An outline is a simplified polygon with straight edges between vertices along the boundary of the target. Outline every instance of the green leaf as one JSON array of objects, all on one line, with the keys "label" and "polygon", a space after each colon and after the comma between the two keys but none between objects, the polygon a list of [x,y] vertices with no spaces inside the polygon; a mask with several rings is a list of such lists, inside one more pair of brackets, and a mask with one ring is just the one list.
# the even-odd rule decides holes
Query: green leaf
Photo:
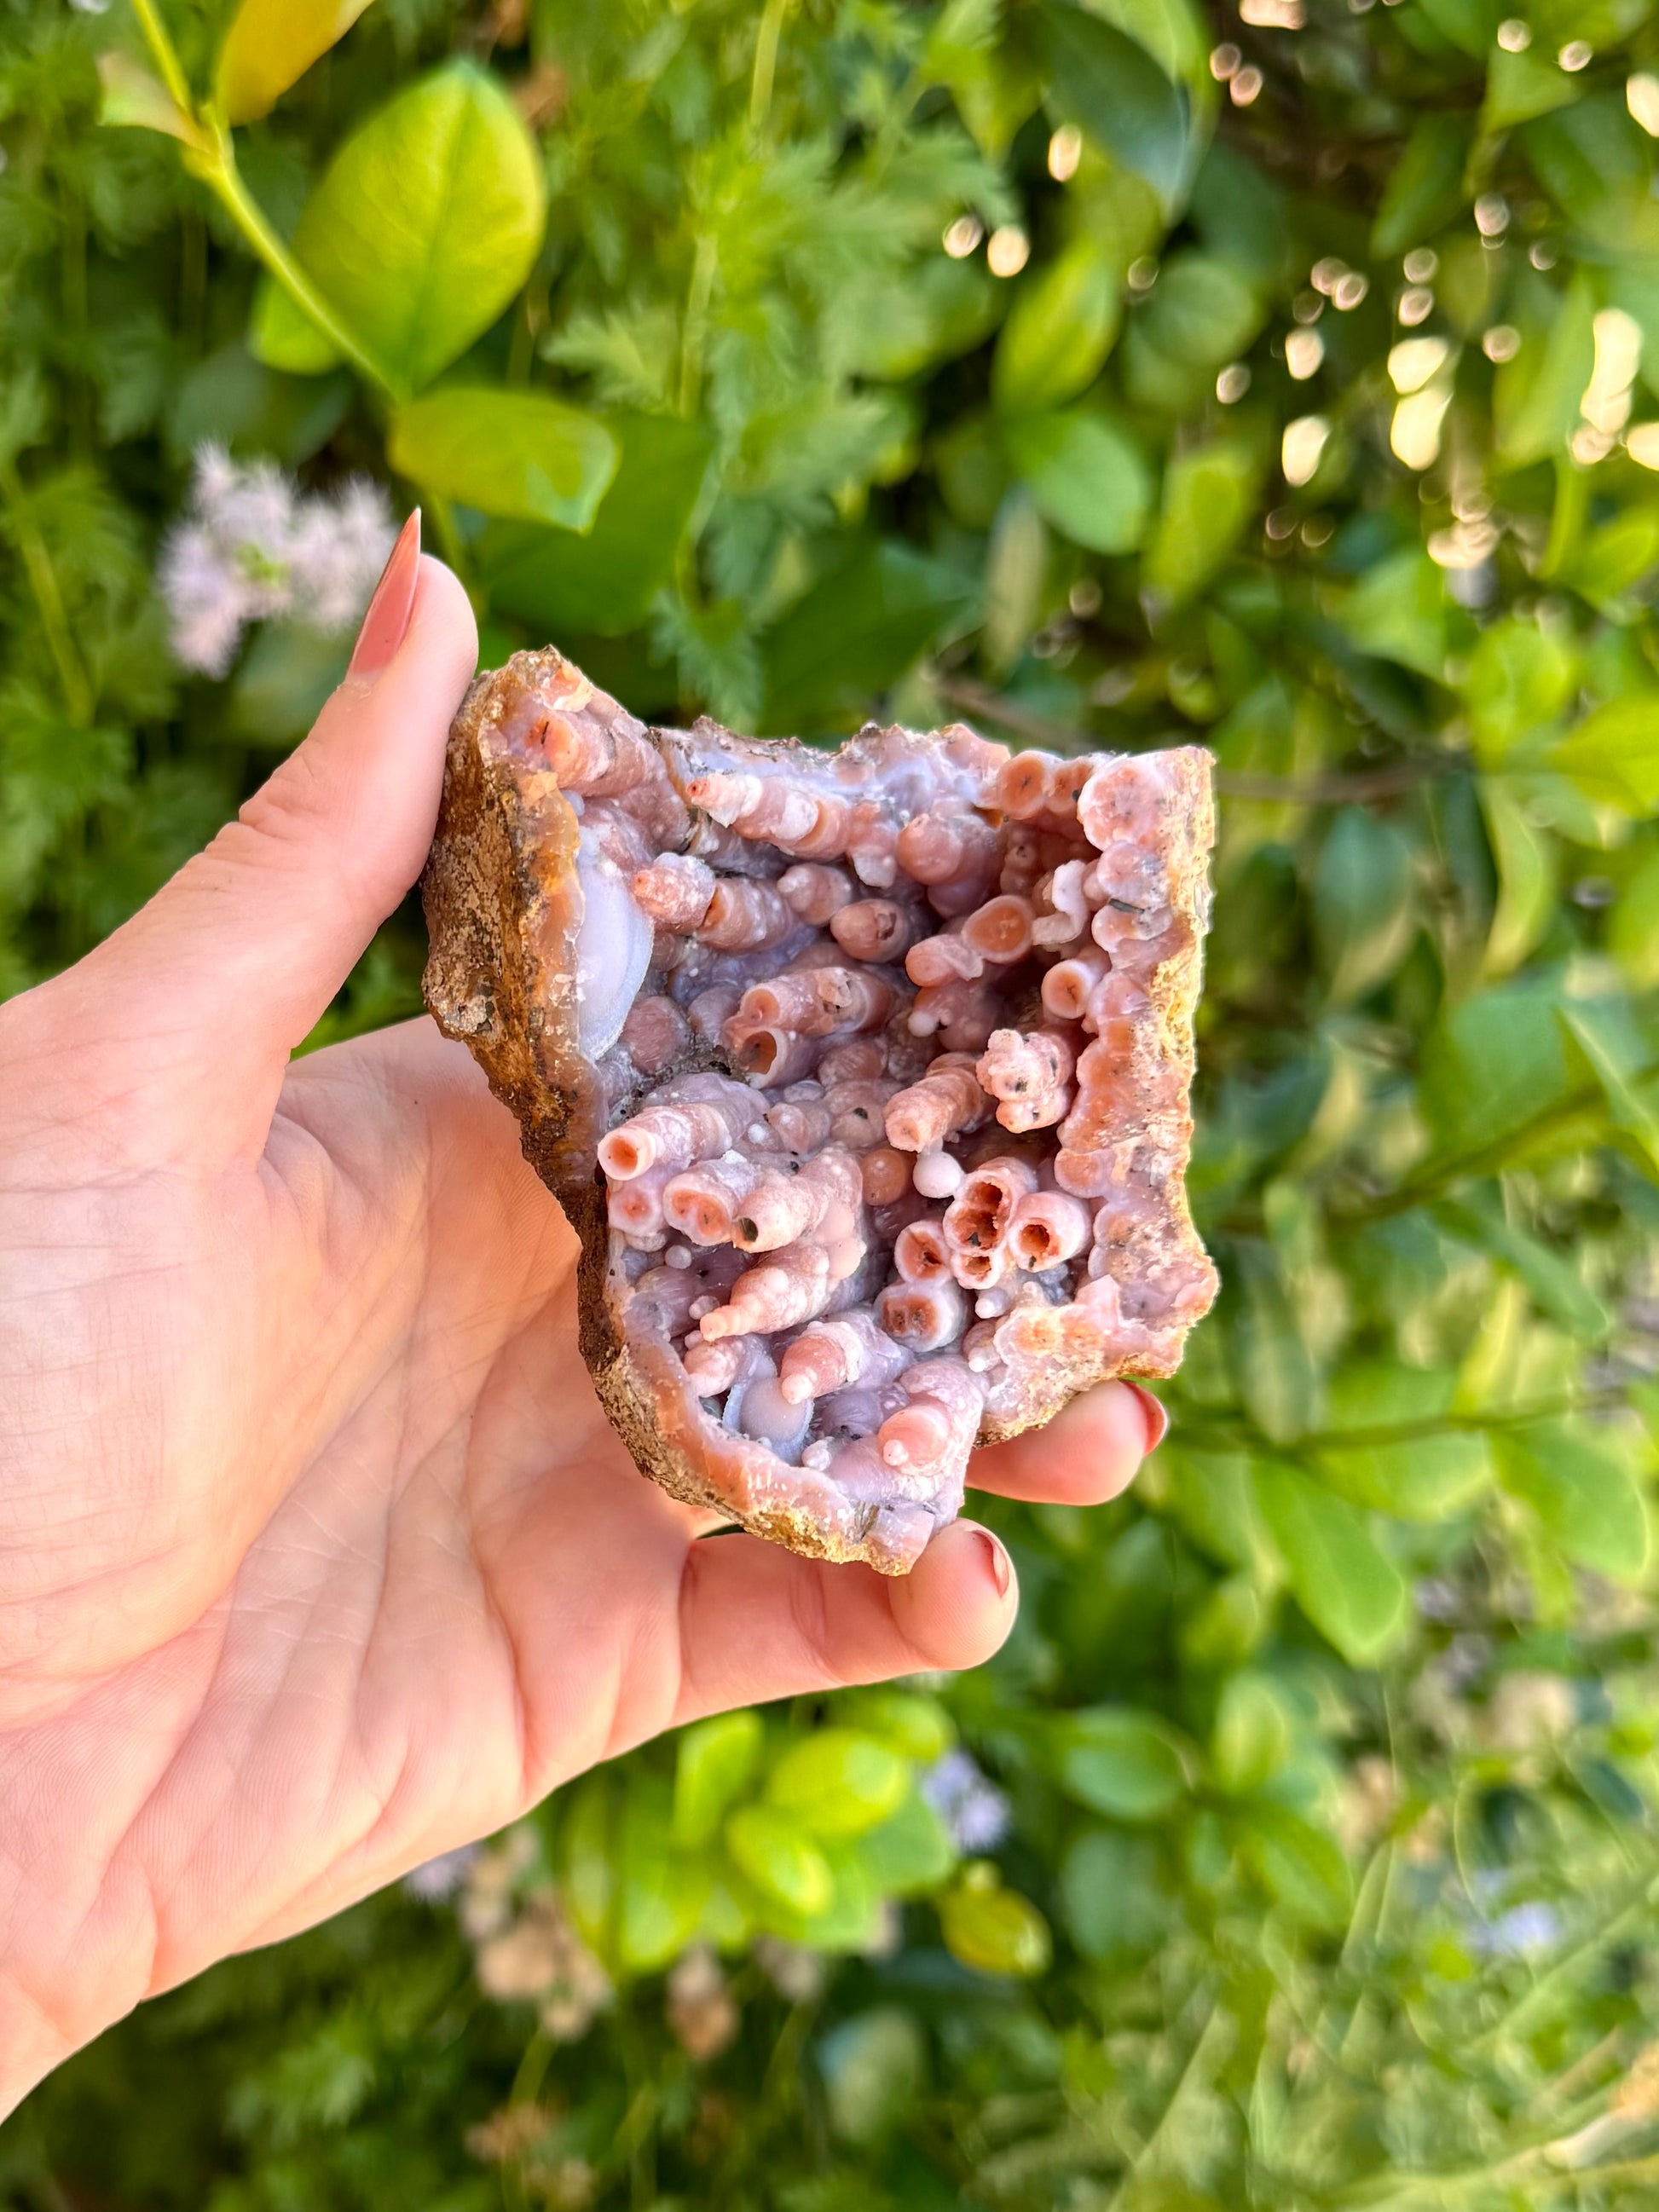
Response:
[{"label": "green leaf", "polygon": [[263,272],[256,286],[246,337],[247,351],[270,369],[301,375],[323,374],[340,363],[343,357],[337,347],[295,303],[289,292],[267,272]]},{"label": "green leaf", "polygon": [[1460,1200],[1446,1200],[1435,1208],[1437,1217],[1455,1235],[1499,1258],[1523,1284],[1537,1306],[1574,1334],[1595,1343],[1604,1340],[1612,1324],[1612,1316],[1567,1259],[1506,1218],[1497,1206],[1474,1196]]},{"label": "green leaf", "polygon": [[621,1963],[636,1972],[650,1972],[664,1966],[685,1947],[697,1929],[713,1877],[710,1867],[672,1854],[667,1797],[656,1776],[632,1774],[623,1803],[617,1872],[615,1939]]},{"label": "green leaf", "polygon": [[1642,1494],[1626,1466],[1609,1451],[1595,1443],[1583,1426],[1553,1421],[1505,1432],[1498,1439],[1498,1471],[1504,1489],[1529,1505],[1570,1560],[1615,1580],[1635,1581],[1646,1570],[1650,1550],[1649,1521]]},{"label": "green leaf", "polygon": [[1259,1790],[1278,1773],[1291,1754],[1293,1732],[1292,1717],[1283,1692],[1267,1675],[1247,1670],[1231,1675],[1223,1687],[1212,1738],[1211,1759],[1218,1785],[1231,1795],[1242,1796]]},{"label": "green leaf", "polygon": [[286,749],[304,736],[346,672],[350,652],[349,637],[326,636],[290,623],[272,622],[262,624],[238,666],[231,691],[228,718],[230,730],[254,744]]},{"label": "green leaf", "polygon": [[842,1710],[860,1727],[890,1742],[908,1759],[929,1765],[948,1752],[957,1737],[948,1712],[937,1698],[925,1693],[884,1686],[842,1701]]},{"label": "green leaf", "polygon": [[1559,1016],[1577,1059],[1587,1066],[1606,1101],[1613,1127],[1634,1139],[1640,1155],[1650,1170],[1659,1170],[1659,1117],[1636,1088],[1636,1078],[1647,1071],[1649,1057],[1644,1039],[1634,1030],[1626,1010],[1617,1000],[1564,1003]]},{"label": "green leaf", "polygon": [[880,1893],[895,1897],[918,1895],[934,1888],[948,1876],[958,1856],[941,1819],[914,1789],[894,1814],[858,1838],[854,1848],[856,1856]]},{"label": "green leaf", "polygon": [[1283,1806],[1262,1802],[1253,1808],[1240,1832],[1244,1857],[1279,1904],[1295,1917],[1315,1929],[1335,1933],[1346,1925],[1352,1904],[1352,1878],[1340,1849],[1330,1837]]},{"label": "green leaf", "polygon": [[676,1845],[693,1850],[713,1839],[726,1812],[749,1784],[760,1759],[764,1731],[759,1715],[750,1710],[718,1716],[684,1729],[678,1739],[672,1834]]},{"label": "green leaf", "polygon": [[1574,280],[1545,330],[1525,330],[1520,352],[1498,371],[1493,387],[1493,423],[1498,461],[1505,468],[1518,469],[1563,451],[1580,419],[1580,404],[1594,368],[1595,296],[1588,280],[1581,276]]},{"label": "green leaf", "polygon": [[1443,36],[1475,59],[1483,60],[1494,50],[1500,13],[1497,0],[1419,0],[1423,10]]},{"label": "green leaf", "polygon": [[219,52],[216,82],[216,97],[228,120],[235,125],[256,120],[266,115],[279,97],[348,31],[369,3],[369,0],[240,0]]},{"label": "green leaf", "polygon": [[1562,571],[1563,580],[1598,607],[1614,614],[1621,612],[1627,596],[1650,580],[1659,563],[1659,505],[1638,506],[1613,519],[1587,538]]},{"label": "green leaf", "polygon": [[1062,0],[1042,0],[1036,23],[1050,106],[1064,118],[1076,124],[1119,162],[1152,185],[1167,211],[1173,214],[1185,187],[1190,147],[1188,100],[1183,89],[1170,81],[1142,46],[1102,19]]},{"label": "green leaf", "polygon": [[1320,1381],[1293,1308],[1278,1256],[1265,1241],[1241,1237],[1234,1244],[1230,1295],[1224,1310],[1228,1323],[1228,1352],[1243,1403],[1261,1434],[1275,1443],[1291,1443],[1312,1425],[1317,1412]]},{"label": "green leaf", "polygon": [[1425,551],[1411,547],[1382,561],[1370,569],[1341,606],[1341,627],[1361,651],[1395,661],[1439,681],[1444,680],[1448,652],[1448,606],[1443,574]]},{"label": "green leaf", "polygon": [[1594,712],[1547,755],[1552,766],[1570,777],[1588,797],[1641,818],[1651,814],[1659,802],[1659,690],[1640,691],[1611,701]]},{"label": "green leaf", "polygon": [[576,1785],[561,1825],[559,1844],[565,1898],[576,1926],[588,1943],[603,1953],[607,1948],[610,1923],[616,1894],[616,1873],[612,1845],[610,1776],[603,1771],[591,1775]]},{"label": "green leaf", "polygon": [[893,539],[860,544],[783,616],[765,641],[767,686],[763,727],[781,733],[820,731],[866,713],[875,696],[906,672],[927,647],[963,623],[975,609],[975,589],[960,571]]},{"label": "green leaf", "polygon": [[1206,585],[1225,561],[1255,508],[1261,469],[1254,450],[1240,442],[1220,440],[1176,456],[1166,472],[1162,513],[1145,562],[1146,585],[1171,607],[1184,604]]},{"label": "green leaf", "polygon": [[1082,409],[1030,417],[1008,424],[1004,439],[1010,459],[1045,520],[1077,544],[1108,555],[1133,550],[1145,535],[1154,487],[1139,446],[1117,422],[1098,411]]},{"label": "green leaf", "polygon": [[1055,1723],[1056,1768],[1060,1787],[1076,1801],[1097,1811],[1128,1822],[1156,1820],[1170,1810],[1184,1795],[1188,1783],[1182,1743],[1156,1715],[1122,1706],[1103,1706],[1066,1714]]},{"label": "green leaf", "polygon": [[945,1945],[954,1957],[975,1971],[988,1974],[1029,1978],[1045,1971],[1053,1948],[1047,1923],[1035,1905],[1014,1891],[965,1881],[939,1901],[939,1916]]},{"label": "green leaf", "polygon": [[500,83],[472,63],[455,61],[402,90],[358,127],[342,146],[305,206],[293,243],[297,257],[322,292],[393,380],[414,390],[424,386],[495,321],[527,276],[540,248],[547,210],[541,161],[531,136]]},{"label": "green leaf", "polygon": [[836,1887],[829,1861],[816,1842],[784,1813],[769,1805],[739,1807],[725,1822],[725,1844],[735,1864],[760,1893],[798,1915],[809,1918],[830,1910]]},{"label": "green leaf", "polygon": [[910,1789],[909,1763],[878,1737],[845,1728],[817,1729],[791,1746],[771,1771],[767,1786],[768,1798],[812,1835],[824,1838],[852,1838],[876,1826],[895,1812]]},{"label": "green leaf", "polygon": [[1472,137],[1468,123],[1460,116],[1439,113],[1419,118],[1389,178],[1372,229],[1371,250],[1378,258],[1391,257],[1444,229],[1459,214],[1464,201],[1463,182]]},{"label": "green leaf", "polygon": [[1172,1899],[1161,1878],[1157,1840],[1152,1835],[1133,1835],[1109,1829],[1090,1828],[1075,1840],[1061,1862],[1059,1883],[1062,1911],[1068,1935],[1085,1958],[1101,1961],[1121,1954],[1154,1948],[1164,1940],[1175,1917]]},{"label": "green leaf", "polygon": [[1492,1487],[1494,1472],[1489,1442],[1481,1433],[1449,1430],[1396,1443],[1322,1449],[1316,1458],[1321,1480],[1352,1504],[1412,1522],[1434,1524],[1467,1513]]},{"label": "green leaf", "polygon": [[1255,1477],[1262,1514],[1285,1559],[1290,1583],[1301,1609],[1345,1657],[1356,1665],[1373,1665],[1395,1642],[1407,1621],[1407,1594],[1403,1580],[1355,1508],[1285,1462],[1265,1462],[1255,1467]]},{"label": "green leaf", "polygon": [[657,590],[668,580],[707,473],[713,441],[704,426],[671,416],[607,416],[606,426],[619,441],[622,458],[587,534],[516,524],[493,524],[480,543],[479,564],[488,580],[492,605],[532,625],[538,634],[553,638],[621,634],[643,623]]},{"label": "green leaf", "polygon": [[1571,103],[1578,96],[1579,88],[1573,76],[1560,69],[1553,56],[1534,46],[1516,53],[1494,46],[1489,63],[1486,88],[1480,119],[1481,135],[1489,137]]},{"label": "green leaf", "polygon": [[1413,848],[1400,831],[1363,808],[1351,807],[1340,811],[1322,849],[1314,889],[1314,937],[1332,1003],[1340,1005],[1363,998],[1394,971],[1409,947],[1415,930]]},{"label": "green leaf", "polygon": [[[1172,254],[1162,265],[1153,289],[1134,317],[1132,327],[1136,345],[1150,348],[1154,364],[1163,364],[1167,374],[1194,368],[1206,387],[1213,371],[1246,351],[1262,322],[1263,307],[1255,289],[1238,271],[1218,257],[1188,248]],[[1146,404],[1170,406],[1150,378],[1138,377]]]},{"label": "green leaf", "polygon": [[1501,761],[1515,744],[1555,720],[1569,704],[1578,675],[1580,655],[1569,635],[1510,616],[1493,622],[1479,635],[1460,687],[1469,709],[1477,753],[1484,763]]},{"label": "green leaf", "polygon": [[394,413],[388,429],[387,455],[394,469],[423,487],[496,516],[544,522],[580,532],[590,528],[618,465],[619,447],[609,428],[597,418],[539,393],[453,385],[407,403]]},{"label": "green leaf", "polygon": [[1117,334],[1121,314],[1121,278],[1102,241],[1085,234],[1024,281],[997,341],[992,368],[992,393],[999,407],[1011,415],[1054,408],[1075,397],[1095,380]]},{"label": "green leaf", "polygon": [[1482,963],[1483,976],[1498,981],[1517,968],[1536,947],[1547,929],[1555,908],[1556,875],[1553,846],[1546,835],[1531,822],[1523,808],[1504,785],[1483,777],[1480,790],[1480,806],[1498,876],[1498,893]]},{"label": "green leaf", "polygon": [[189,147],[199,146],[202,137],[191,118],[181,111],[164,84],[129,54],[115,49],[99,56],[97,64],[100,96],[98,121],[106,127],[143,129],[171,137]]},{"label": "green leaf", "polygon": [[1528,981],[1479,994],[1453,1008],[1423,1046],[1419,1100],[1442,1148],[1451,1154],[1474,1152],[1498,1145],[1565,1103],[1575,1085],[1565,1036],[1558,1018],[1559,995],[1547,981]]}]

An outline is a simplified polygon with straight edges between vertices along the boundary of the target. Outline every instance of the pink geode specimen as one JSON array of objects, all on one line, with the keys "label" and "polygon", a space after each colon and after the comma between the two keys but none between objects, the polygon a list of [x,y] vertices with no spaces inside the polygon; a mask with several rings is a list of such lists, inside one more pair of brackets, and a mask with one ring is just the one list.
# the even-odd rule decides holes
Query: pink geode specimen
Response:
[{"label": "pink geode specimen", "polygon": [[706,720],[687,732],[645,728],[553,649],[521,654],[474,684],[452,731],[439,832],[422,884],[432,942],[425,995],[443,1030],[467,1042],[521,1124],[525,1150],[582,1235],[582,1347],[604,1403],[641,1468],[673,1492],[806,1553],[903,1572],[960,1506],[970,1449],[1048,1420],[1078,1390],[1118,1374],[1170,1375],[1216,1285],[1185,1204],[1193,1036],[1213,828],[1208,756],[1199,749],[1066,758],[1007,750],[957,724],[931,734],[870,726],[836,752],[737,737]]}]

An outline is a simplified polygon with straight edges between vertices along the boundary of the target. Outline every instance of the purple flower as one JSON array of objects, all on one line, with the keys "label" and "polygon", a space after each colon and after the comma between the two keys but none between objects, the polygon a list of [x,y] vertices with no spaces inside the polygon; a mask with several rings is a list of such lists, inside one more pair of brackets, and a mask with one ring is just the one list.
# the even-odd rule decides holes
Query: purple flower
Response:
[{"label": "purple flower", "polygon": [[1012,1822],[1006,1796],[991,1783],[968,1753],[957,1747],[943,1754],[923,1775],[921,1786],[924,1799],[941,1818],[957,1851],[970,1856],[994,1850],[1007,1835]]}]

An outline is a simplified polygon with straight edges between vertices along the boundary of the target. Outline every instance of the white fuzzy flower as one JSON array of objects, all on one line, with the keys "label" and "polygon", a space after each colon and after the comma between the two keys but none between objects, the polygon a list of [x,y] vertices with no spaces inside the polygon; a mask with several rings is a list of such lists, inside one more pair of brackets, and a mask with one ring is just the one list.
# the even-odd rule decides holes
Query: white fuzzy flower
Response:
[{"label": "white fuzzy flower", "polygon": [[348,630],[361,617],[396,534],[385,492],[367,479],[353,479],[333,495],[305,495],[270,462],[236,463],[221,445],[209,441],[198,449],[187,516],[167,535],[158,562],[157,582],[172,618],[173,649],[183,665],[216,678],[228,672],[246,627],[259,620],[289,615],[328,635]]}]

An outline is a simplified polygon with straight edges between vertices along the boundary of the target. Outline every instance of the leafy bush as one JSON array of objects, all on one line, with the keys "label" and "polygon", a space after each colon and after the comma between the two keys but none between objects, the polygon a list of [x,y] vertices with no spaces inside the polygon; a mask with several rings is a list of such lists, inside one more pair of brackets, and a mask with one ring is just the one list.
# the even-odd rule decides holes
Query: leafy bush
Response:
[{"label": "leafy bush", "polygon": [[[1659,2179],[1656,1641],[1650,1519],[1659,1361],[1659,33],[1649,0],[1242,0],[1238,21],[1185,0],[595,0],[185,5],[123,15],[4,0],[0,58],[0,977],[14,988],[74,957],[143,897],[301,731],[348,649],[289,578],[230,548],[252,632],[222,677],[186,673],[150,579],[203,440],[297,473],[313,500],[363,473],[422,501],[484,617],[486,659],[552,635],[635,709],[830,732],[872,708],[1053,745],[1208,742],[1224,793],[1194,1197],[1227,1286],[1170,1396],[1176,1425],[1132,1498],[1101,1512],[993,1506],[1027,1593],[1013,1643],[979,1674],[712,1723],[579,1784],[496,1844],[149,2008],[44,2088],[0,2138],[0,2186],[19,2204],[866,2208],[1637,2207]],[[332,1037],[415,1009],[419,927],[390,927],[323,1028]]]}]

